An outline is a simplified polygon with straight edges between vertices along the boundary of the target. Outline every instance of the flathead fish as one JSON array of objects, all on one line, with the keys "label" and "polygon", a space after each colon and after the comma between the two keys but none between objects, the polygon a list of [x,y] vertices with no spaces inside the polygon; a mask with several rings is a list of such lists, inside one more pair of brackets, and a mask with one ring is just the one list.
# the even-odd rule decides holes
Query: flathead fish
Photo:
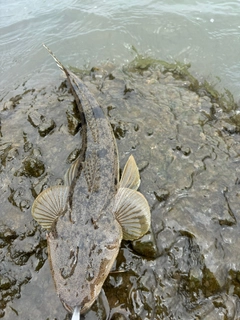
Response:
[{"label": "flathead fish", "polygon": [[82,81],[72,72],[63,66],[48,48],[44,45],[65,75],[70,86],[81,116],[81,127],[82,143],[80,155],[70,167],[65,176],[64,185],[51,187],[41,192],[35,200],[32,207],[32,215],[39,224],[47,230],[48,257],[57,293],[64,307],[73,314],[72,320],[80,319],[80,313],[86,312],[91,306],[99,294],[103,284],[110,271],[119,250],[122,239],[131,240],[138,239],[148,231],[150,226],[150,211],[148,203],[144,196],[137,190],[140,183],[139,172],[133,156],[129,157],[119,182],[119,163],[116,142],[110,125],[101,108]]}]

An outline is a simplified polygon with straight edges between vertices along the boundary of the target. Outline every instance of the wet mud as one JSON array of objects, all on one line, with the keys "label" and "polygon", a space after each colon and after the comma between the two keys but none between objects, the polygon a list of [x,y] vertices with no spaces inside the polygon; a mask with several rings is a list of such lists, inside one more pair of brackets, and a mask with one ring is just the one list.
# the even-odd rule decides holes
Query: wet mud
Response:
[{"label": "wet mud", "polygon": [[[139,57],[127,66],[120,68],[109,65],[79,74],[103,108],[113,128],[119,149],[120,165],[122,169],[130,153],[134,155],[141,174],[140,190],[149,202],[152,214],[152,230],[141,239],[133,242],[123,241],[114,269],[105,282],[102,293],[83,319],[240,319],[240,262],[239,258],[240,238],[240,157],[240,123],[239,108],[228,91],[224,96],[206,82],[201,83],[190,74],[187,67],[180,64],[172,65]],[[77,156],[81,147],[81,126],[75,104],[66,82],[59,77],[55,82],[32,87],[28,82],[1,100],[0,111],[0,187],[1,191],[0,236],[0,318],[5,319],[49,319],[66,320],[70,318],[56,295],[48,264],[45,232],[31,217],[31,206],[35,198],[43,189],[56,184],[62,184],[64,175],[71,163]]]}]

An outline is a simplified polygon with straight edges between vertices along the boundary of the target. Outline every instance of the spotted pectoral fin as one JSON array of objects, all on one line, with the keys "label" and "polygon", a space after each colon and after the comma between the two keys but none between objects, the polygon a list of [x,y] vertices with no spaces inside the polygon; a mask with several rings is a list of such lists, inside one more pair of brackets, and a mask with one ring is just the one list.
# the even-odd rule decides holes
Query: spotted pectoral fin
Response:
[{"label": "spotted pectoral fin", "polygon": [[32,209],[32,216],[40,225],[46,229],[50,229],[53,222],[63,211],[65,208],[69,192],[69,186],[55,186],[45,190],[38,195],[33,204]]},{"label": "spotted pectoral fin", "polygon": [[64,183],[66,186],[70,186],[72,182],[75,178],[77,175],[78,171],[81,161],[80,157],[79,159],[78,157],[71,165],[67,171],[64,178]]},{"label": "spotted pectoral fin", "polygon": [[123,232],[123,239],[128,240],[134,240],[139,238],[145,234],[149,230],[150,226],[151,218],[150,209],[147,201],[145,197],[138,191],[126,188],[120,188],[116,195],[115,209],[114,211],[116,218],[120,224],[122,228]]},{"label": "spotted pectoral fin", "polygon": [[120,182],[120,188],[127,188],[135,190],[137,190],[140,184],[140,177],[138,168],[135,161],[134,157],[131,155],[125,165]]}]

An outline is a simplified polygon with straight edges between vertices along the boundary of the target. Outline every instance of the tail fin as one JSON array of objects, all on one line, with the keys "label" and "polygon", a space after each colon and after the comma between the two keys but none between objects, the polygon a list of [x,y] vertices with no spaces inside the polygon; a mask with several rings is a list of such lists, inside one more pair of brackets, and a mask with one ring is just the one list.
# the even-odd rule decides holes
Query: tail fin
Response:
[{"label": "tail fin", "polygon": [[80,320],[80,307],[78,306],[77,305],[74,309],[73,316],[72,314],[72,319],[70,320]]},{"label": "tail fin", "polygon": [[66,69],[65,68],[62,64],[53,53],[44,43],[43,46],[49,53],[53,58],[57,64],[60,69],[66,73]]}]

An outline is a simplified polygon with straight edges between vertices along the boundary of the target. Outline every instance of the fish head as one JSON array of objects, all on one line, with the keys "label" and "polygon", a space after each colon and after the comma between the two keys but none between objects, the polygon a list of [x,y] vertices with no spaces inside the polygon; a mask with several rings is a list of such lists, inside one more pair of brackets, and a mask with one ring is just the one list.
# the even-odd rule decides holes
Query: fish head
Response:
[{"label": "fish head", "polygon": [[59,218],[54,229],[48,233],[47,239],[50,265],[57,293],[63,305],[69,312],[73,312],[77,305],[80,309],[82,314],[89,309],[96,299],[100,292],[104,282],[109,273],[118,253],[122,238],[122,230],[116,219],[110,220],[111,214],[95,224],[90,219],[85,225],[72,224],[63,217]]}]

